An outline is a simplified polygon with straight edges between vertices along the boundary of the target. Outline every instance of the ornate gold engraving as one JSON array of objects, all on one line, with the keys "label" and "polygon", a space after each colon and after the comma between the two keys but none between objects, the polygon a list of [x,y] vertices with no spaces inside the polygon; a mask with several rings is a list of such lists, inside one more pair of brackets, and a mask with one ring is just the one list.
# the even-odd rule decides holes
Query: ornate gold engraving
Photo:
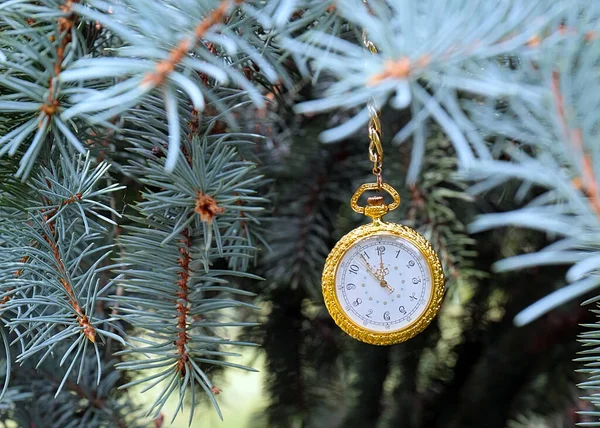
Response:
[{"label": "ornate gold engraving", "polygon": [[[368,213],[369,206],[365,207],[358,206],[358,201],[360,197],[365,191],[370,190],[378,190],[378,183],[364,183],[356,190],[351,199],[351,206],[354,211],[361,214],[364,214],[370,217],[375,218]],[[381,189],[386,191],[391,195],[393,199],[393,203],[388,205],[382,204],[377,206],[385,208],[385,212],[378,217],[380,217],[388,212],[393,210],[397,208],[400,204],[400,197],[397,191],[393,187],[386,183],[381,183]]]}]

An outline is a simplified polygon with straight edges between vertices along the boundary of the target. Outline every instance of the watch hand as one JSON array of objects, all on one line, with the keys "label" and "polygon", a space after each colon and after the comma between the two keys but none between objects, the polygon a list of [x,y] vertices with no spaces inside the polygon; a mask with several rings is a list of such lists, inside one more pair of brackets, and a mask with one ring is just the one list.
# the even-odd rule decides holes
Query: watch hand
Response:
[{"label": "watch hand", "polygon": [[380,268],[379,268],[382,279],[383,278],[385,277],[384,269],[385,269],[382,257],[383,251],[380,251],[379,256],[380,254]]},{"label": "watch hand", "polygon": [[380,283],[382,279],[380,277],[372,268],[365,258],[361,253],[360,255],[364,262],[368,272],[372,275],[373,275]]},{"label": "watch hand", "polygon": [[360,255],[364,262],[368,272],[376,278],[379,282],[381,286],[387,289],[390,293],[394,293],[394,288],[393,288],[385,281],[384,276],[383,270],[379,273],[375,272],[362,254],[360,254]]}]

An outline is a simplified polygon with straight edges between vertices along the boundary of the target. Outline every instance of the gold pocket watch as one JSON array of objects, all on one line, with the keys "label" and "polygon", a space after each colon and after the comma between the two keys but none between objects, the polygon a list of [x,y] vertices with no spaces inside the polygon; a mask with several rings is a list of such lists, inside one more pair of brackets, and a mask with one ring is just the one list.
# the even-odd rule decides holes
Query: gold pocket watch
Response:
[{"label": "gold pocket watch", "polygon": [[[376,183],[361,184],[350,200],[352,209],[371,218],[372,222],[356,228],[341,238],[327,257],[322,276],[322,291],[327,309],[338,326],[349,335],[363,342],[376,345],[390,345],[406,341],[423,331],[439,312],[444,293],[444,275],[440,260],[427,239],[411,228],[398,224],[384,222],[383,216],[400,205],[400,196],[394,188],[382,180],[383,150],[381,143],[381,127],[378,111],[373,103],[369,103],[370,116],[369,131],[369,156],[373,164],[373,173],[376,177]],[[358,206],[359,197],[367,190],[386,191],[394,200],[388,206],[381,195],[368,197],[366,206]],[[372,53],[377,52],[374,46],[362,33],[365,45]]]},{"label": "gold pocket watch", "polygon": [[383,222],[382,216],[399,206],[400,198],[396,190],[385,182],[380,187],[392,196],[393,203],[386,205],[382,196],[369,196],[367,206],[358,206],[358,200],[364,191],[379,189],[377,182],[361,185],[350,200],[353,210],[371,218],[372,222],[354,229],[339,240],[327,258],[322,277],[322,288],[326,307],[337,325],[350,336],[366,343],[378,345],[390,345],[406,341],[423,331],[431,322],[439,310],[444,292],[444,275],[440,260],[427,239],[411,228],[399,224]]}]

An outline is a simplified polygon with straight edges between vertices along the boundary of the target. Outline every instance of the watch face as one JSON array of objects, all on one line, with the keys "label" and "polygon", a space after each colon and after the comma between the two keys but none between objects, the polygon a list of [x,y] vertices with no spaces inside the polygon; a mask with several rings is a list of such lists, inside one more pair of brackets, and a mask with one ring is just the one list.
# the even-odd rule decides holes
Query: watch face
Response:
[{"label": "watch face", "polygon": [[392,234],[381,233],[362,238],[349,247],[341,259],[335,274],[335,292],[340,308],[350,320],[364,329],[375,332],[384,333],[405,329],[422,316],[429,306],[433,293],[431,269],[426,259],[418,248],[407,240]]}]

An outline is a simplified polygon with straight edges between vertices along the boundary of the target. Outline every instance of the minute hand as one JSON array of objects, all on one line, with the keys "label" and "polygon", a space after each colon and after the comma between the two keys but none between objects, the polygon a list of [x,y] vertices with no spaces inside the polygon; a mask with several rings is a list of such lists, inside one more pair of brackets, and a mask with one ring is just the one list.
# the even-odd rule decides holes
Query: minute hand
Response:
[{"label": "minute hand", "polygon": [[364,258],[361,253],[361,258],[362,258],[369,273],[373,275],[377,280],[381,286],[387,289],[390,293],[394,293],[394,288],[391,287],[384,278],[384,273],[382,270],[379,274],[375,271],[372,268],[365,258]]},{"label": "minute hand", "polygon": [[379,270],[382,281],[385,277],[385,268],[382,256],[383,255],[383,251],[381,251],[379,252],[380,258],[380,266]]},{"label": "minute hand", "polygon": [[373,269],[363,255],[361,254],[360,256],[364,262],[368,272],[372,275],[380,282],[382,281],[382,277],[374,270]]}]

